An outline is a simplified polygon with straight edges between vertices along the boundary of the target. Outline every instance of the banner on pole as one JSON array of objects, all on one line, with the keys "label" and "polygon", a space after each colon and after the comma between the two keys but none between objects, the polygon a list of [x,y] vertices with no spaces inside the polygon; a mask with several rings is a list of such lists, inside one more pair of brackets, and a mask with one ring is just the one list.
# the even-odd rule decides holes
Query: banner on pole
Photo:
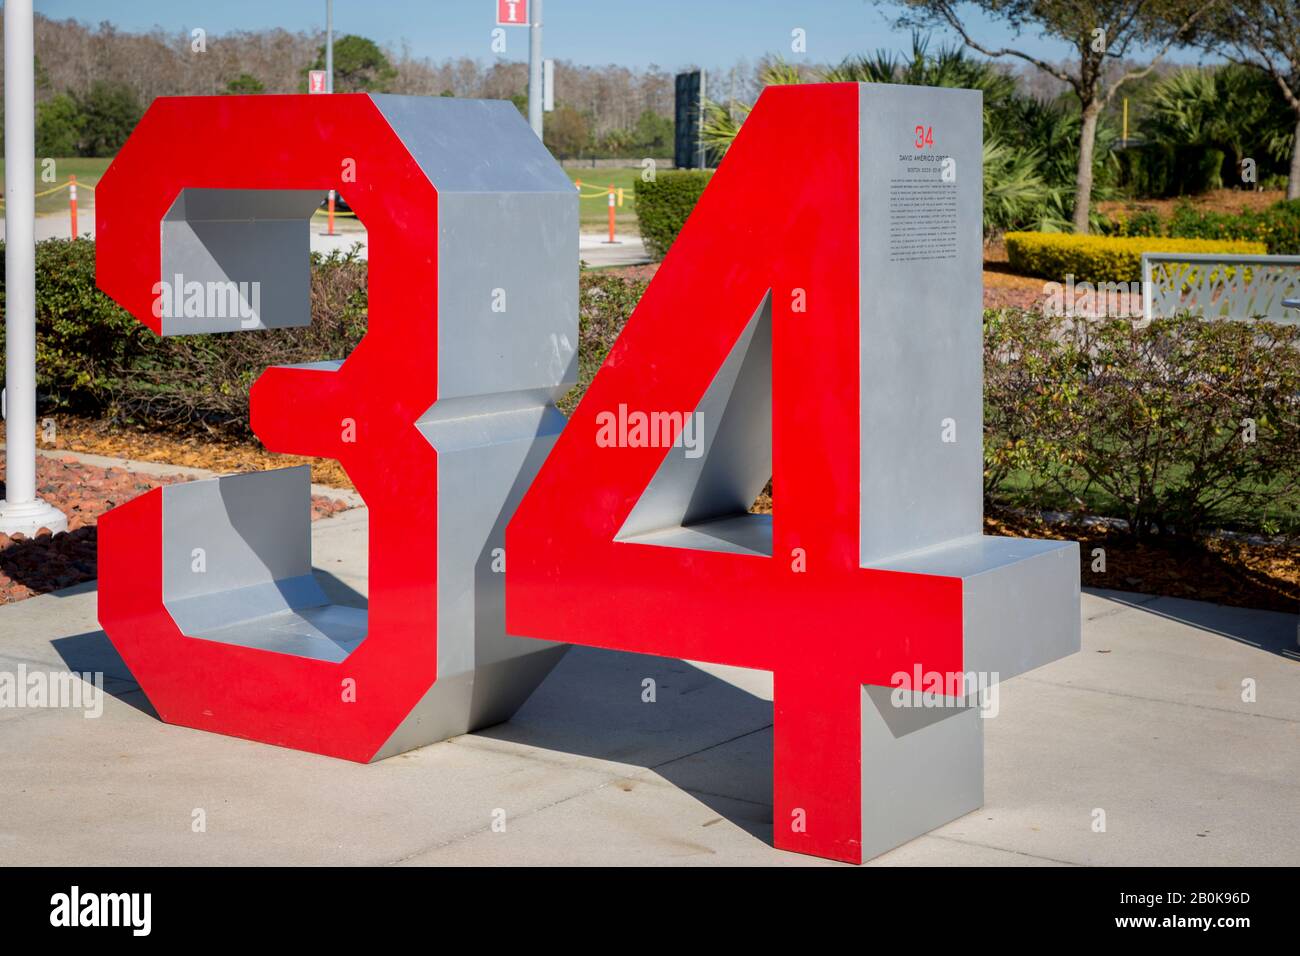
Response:
[{"label": "banner on pole", "polygon": [[497,24],[505,26],[523,26],[529,24],[528,0],[497,0]]}]

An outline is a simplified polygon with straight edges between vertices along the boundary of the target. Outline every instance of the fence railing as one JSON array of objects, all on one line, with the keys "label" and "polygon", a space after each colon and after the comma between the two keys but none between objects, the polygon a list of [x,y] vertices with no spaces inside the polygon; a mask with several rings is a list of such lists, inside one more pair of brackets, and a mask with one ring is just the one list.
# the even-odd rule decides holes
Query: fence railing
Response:
[{"label": "fence railing", "polygon": [[1144,320],[1170,316],[1185,311],[1213,317],[1247,320],[1261,318],[1280,323],[1300,323],[1300,314],[1285,301],[1300,298],[1300,256],[1230,255],[1215,253],[1144,253],[1141,258]]}]

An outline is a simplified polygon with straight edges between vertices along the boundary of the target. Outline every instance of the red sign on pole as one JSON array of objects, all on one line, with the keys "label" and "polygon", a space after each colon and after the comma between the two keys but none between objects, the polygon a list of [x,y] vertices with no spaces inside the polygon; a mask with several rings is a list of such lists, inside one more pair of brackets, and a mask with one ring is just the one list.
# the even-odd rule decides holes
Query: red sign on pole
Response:
[{"label": "red sign on pole", "polygon": [[327,93],[326,74],[324,70],[311,70],[309,73],[309,93]]},{"label": "red sign on pole", "polygon": [[497,25],[528,25],[529,21],[528,6],[528,0],[497,0]]}]

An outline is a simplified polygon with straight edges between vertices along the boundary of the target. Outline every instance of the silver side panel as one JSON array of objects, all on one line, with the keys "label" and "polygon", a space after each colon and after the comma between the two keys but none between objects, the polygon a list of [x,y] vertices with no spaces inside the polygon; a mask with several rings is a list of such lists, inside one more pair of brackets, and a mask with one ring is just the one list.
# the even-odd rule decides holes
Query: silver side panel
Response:
[{"label": "silver side panel", "polygon": [[[163,336],[302,326],[310,324],[310,220],[322,197],[319,190],[240,190],[191,188],[182,190],[161,223],[161,280],[165,287],[154,292],[166,298],[167,308],[161,315]],[[202,309],[191,308],[193,290],[201,294]]]}]

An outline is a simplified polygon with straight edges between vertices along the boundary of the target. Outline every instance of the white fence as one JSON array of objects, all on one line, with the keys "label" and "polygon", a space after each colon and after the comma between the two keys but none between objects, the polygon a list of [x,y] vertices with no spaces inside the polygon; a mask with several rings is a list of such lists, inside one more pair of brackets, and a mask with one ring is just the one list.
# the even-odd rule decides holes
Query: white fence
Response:
[{"label": "white fence", "polygon": [[1186,311],[1209,317],[1240,319],[1261,318],[1280,323],[1300,323],[1300,312],[1286,301],[1300,299],[1300,256],[1232,255],[1209,253],[1144,253],[1141,258],[1144,320],[1170,316]]}]

